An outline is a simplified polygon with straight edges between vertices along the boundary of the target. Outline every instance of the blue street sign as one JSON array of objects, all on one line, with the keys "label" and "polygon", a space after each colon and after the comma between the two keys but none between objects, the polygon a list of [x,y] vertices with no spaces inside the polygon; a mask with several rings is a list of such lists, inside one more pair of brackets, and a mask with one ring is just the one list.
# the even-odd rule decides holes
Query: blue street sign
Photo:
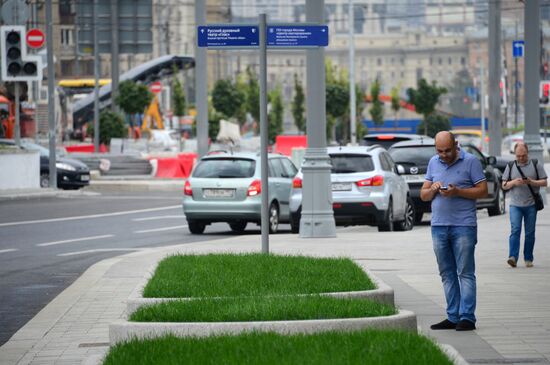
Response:
[{"label": "blue street sign", "polygon": [[267,27],[267,47],[323,47],[328,46],[328,26],[322,25],[290,25],[273,25]]},{"label": "blue street sign", "polygon": [[207,26],[198,26],[198,47],[259,47],[259,33],[258,26],[234,25],[211,25]]},{"label": "blue street sign", "polygon": [[467,96],[471,98],[475,98],[476,97],[478,93],[478,89],[474,87],[466,87],[465,90]]},{"label": "blue street sign", "polygon": [[513,57],[516,58],[523,57],[524,55],[524,41],[522,40],[516,40],[518,41],[513,41],[513,48],[512,46],[513,53]]}]

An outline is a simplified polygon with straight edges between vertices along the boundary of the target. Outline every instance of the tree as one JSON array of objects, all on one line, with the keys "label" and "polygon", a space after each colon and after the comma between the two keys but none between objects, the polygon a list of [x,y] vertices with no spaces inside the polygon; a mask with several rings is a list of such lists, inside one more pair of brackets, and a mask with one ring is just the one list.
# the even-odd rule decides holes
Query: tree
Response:
[{"label": "tree", "polygon": [[382,102],[379,100],[380,90],[380,83],[377,78],[371,86],[371,99],[372,105],[369,112],[373,121],[375,125],[382,125],[384,122],[384,111]]},{"label": "tree", "polygon": [[391,108],[394,112],[394,128],[398,127],[397,126],[397,119],[398,113],[401,107],[401,103],[400,105],[401,99],[399,93],[399,87],[395,87],[391,89]]},{"label": "tree", "polygon": [[444,116],[434,113],[427,116],[428,123],[426,124],[424,119],[418,126],[417,129],[417,133],[421,134],[424,130],[424,134],[429,136],[433,138],[440,131],[447,131],[451,129],[451,124],[449,120]]},{"label": "tree", "polygon": [[366,132],[366,129],[363,123],[363,114],[362,112],[365,106],[365,91],[356,83],[356,114],[357,118],[356,123],[356,136],[358,141],[360,141]]},{"label": "tree", "polygon": [[245,95],[233,84],[231,80],[226,79],[216,81],[212,93],[212,100],[214,108],[219,112],[222,113],[225,118],[235,117],[242,105],[245,99]]},{"label": "tree", "polygon": [[246,94],[246,104],[247,110],[252,116],[254,120],[259,121],[260,117],[260,105],[259,99],[260,93],[258,80],[258,76],[256,75],[251,67],[247,67],[246,73],[248,82]]},{"label": "tree", "polygon": [[[100,133],[99,138],[99,142],[106,145],[110,145],[111,138],[125,138],[127,131],[123,119],[121,115],[110,110],[106,109],[100,113],[99,123]],[[94,136],[94,123],[88,123],[87,134]]]},{"label": "tree", "polygon": [[306,122],[304,112],[305,114],[305,97],[302,84],[298,78],[297,74],[294,74],[295,93],[293,102],[292,103],[292,113],[294,120],[294,122],[299,131],[304,132],[306,131]]},{"label": "tree", "polygon": [[416,112],[422,114],[424,118],[423,119],[424,134],[427,135],[429,127],[428,127],[430,120],[427,118],[433,113],[441,95],[446,93],[447,89],[443,87],[438,87],[436,81],[432,81],[431,85],[424,79],[420,79],[417,84],[417,89],[409,88],[407,91],[410,103],[415,106]]},{"label": "tree", "polygon": [[186,99],[182,85],[179,79],[174,78],[172,85],[172,99],[174,107],[173,114],[179,117],[186,115]]},{"label": "tree", "polygon": [[276,136],[282,133],[283,127],[283,120],[284,108],[282,98],[281,89],[278,84],[276,88],[269,92],[268,96],[271,108],[270,109],[268,117],[268,122],[269,126],[268,131],[268,138],[270,143],[274,143]]},{"label": "tree", "polygon": [[453,114],[460,117],[473,117],[478,116],[476,111],[473,110],[473,101],[466,93],[467,88],[473,89],[474,83],[469,73],[465,68],[456,73],[454,78],[449,88],[449,95],[450,109]]},{"label": "tree", "polygon": [[143,84],[138,84],[132,81],[128,80],[121,83],[120,82],[118,94],[116,97],[115,102],[126,114],[139,114],[143,113],[145,109],[151,102],[154,96],[152,92],[150,92],[147,86]]},{"label": "tree", "polygon": [[[344,74],[342,73],[338,74],[330,59],[327,59],[325,63],[326,91],[326,99],[327,129],[326,131],[328,140],[335,138],[333,134],[334,125],[338,125],[349,110],[349,88]],[[340,126],[342,128],[341,123]]]}]

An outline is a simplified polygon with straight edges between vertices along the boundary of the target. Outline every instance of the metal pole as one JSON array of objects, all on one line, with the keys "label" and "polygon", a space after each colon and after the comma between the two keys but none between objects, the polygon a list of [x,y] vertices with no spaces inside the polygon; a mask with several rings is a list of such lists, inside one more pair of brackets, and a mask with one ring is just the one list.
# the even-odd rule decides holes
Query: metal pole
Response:
[{"label": "metal pole", "polygon": [[112,24],[111,41],[111,110],[114,112],[118,112],[118,107],[115,101],[118,94],[119,80],[119,25],[118,4],[118,0],[111,0],[111,24]]},{"label": "metal pole", "polygon": [[98,30],[98,0],[94,0],[93,7],[93,15],[94,37],[94,101],[94,150],[97,154],[99,151],[99,87],[99,53]]},{"label": "metal pole", "polygon": [[[306,50],[307,106],[307,119],[306,123],[308,148],[307,148],[302,167],[303,175],[303,195],[300,225],[300,238],[321,237],[336,237],[336,230],[332,206],[332,197],[330,172],[331,168],[330,161],[326,148],[326,131],[325,78],[324,47]],[[306,19],[307,23],[320,24],[324,23],[324,0],[306,0]]]},{"label": "metal pole", "polygon": [[[198,48],[198,42],[195,42],[195,102],[197,109],[196,121],[197,139],[197,152],[200,158],[208,152],[208,112],[207,69],[207,52],[206,48]],[[206,11],[205,0],[196,0],[195,5],[195,18],[196,26],[205,25],[206,23]]]},{"label": "metal pole", "polygon": [[53,39],[52,6],[52,0],[48,0],[46,3],[46,14],[47,32],[46,36],[47,44],[47,59],[48,89],[48,121],[49,157],[49,186],[53,189],[57,189],[56,151],[56,132],[55,109],[55,71],[53,55]]},{"label": "metal pole", "polygon": [[501,109],[500,92],[501,68],[501,1],[490,1],[489,4],[489,91],[489,129],[490,133],[489,154],[496,156],[501,155]]},{"label": "metal pole", "polygon": [[352,145],[356,145],[356,110],[355,75],[355,61],[354,63],[355,56],[354,33],[354,23],[353,0],[349,0],[348,8],[349,28],[349,76],[350,108],[350,140]]},{"label": "metal pole", "polygon": [[[539,163],[543,163],[543,150],[540,139],[540,112],[538,91],[540,83],[540,66],[541,38],[540,27],[540,8],[539,0],[529,0],[524,3],[524,14],[525,20],[524,24],[525,44],[524,50],[525,56],[524,70],[525,74],[524,103],[525,120],[524,141],[528,145],[530,157],[538,159]],[[544,200],[546,201],[546,194],[541,194]]]},{"label": "metal pole", "polygon": [[[515,68],[514,75],[514,127],[517,128],[518,126],[518,99],[519,101],[518,92],[519,92],[518,85],[518,57],[514,57],[514,64]],[[518,22],[516,19],[515,28],[515,40],[518,40]]]},{"label": "metal pole", "polygon": [[18,147],[21,144],[20,137],[20,86],[18,81],[14,82],[15,105],[15,142]]},{"label": "metal pole", "polygon": [[267,150],[268,144],[268,131],[267,108],[267,67],[266,26],[266,14],[263,13],[259,15],[259,38],[260,70],[259,74],[260,82],[260,133],[261,155],[261,225],[262,247],[262,253],[269,253],[269,221],[268,178],[268,154]]},{"label": "metal pole", "polygon": [[483,62],[484,61],[480,60],[480,83],[481,81],[480,88],[481,98],[480,102],[481,116],[481,125],[482,139],[481,144],[483,152],[487,151],[486,139],[485,120],[485,108],[484,75],[484,71]]},{"label": "metal pole", "polygon": [[74,18],[74,22],[75,32],[74,31],[75,39],[75,46],[74,50],[75,62],[75,74],[76,76],[80,76],[80,71],[79,52],[78,47],[79,41],[78,43],[79,38],[78,34],[79,28],[78,30],[79,24],[78,11],[78,6],[79,0],[76,0],[74,6],[75,14]]},{"label": "metal pole", "polygon": [[[36,111],[38,99],[39,99],[39,88],[40,82],[38,81],[32,81],[32,100],[34,104],[35,108],[35,112]],[[33,1],[32,6],[32,20],[33,28],[37,28],[37,3]],[[35,115],[34,121],[35,127],[35,134],[34,138],[36,143],[38,144],[38,132],[39,130],[38,119]],[[34,53],[38,53],[36,50]]]}]

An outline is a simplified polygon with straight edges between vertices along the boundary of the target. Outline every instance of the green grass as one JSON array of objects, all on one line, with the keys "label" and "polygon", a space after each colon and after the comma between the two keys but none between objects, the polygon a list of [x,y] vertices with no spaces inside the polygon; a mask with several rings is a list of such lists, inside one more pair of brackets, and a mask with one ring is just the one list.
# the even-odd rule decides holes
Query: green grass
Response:
[{"label": "green grass", "polygon": [[392,315],[398,313],[394,307],[363,299],[338,298],[314,295],[310,296],[246,297],[222,298],[218,299],[210,298],[197,299],[186,301],[174,301],[155,304],[141,307],[130,316],[130,321],[145,322],[220,322],[253,321],[299,320],[312,319],[349,318],[384,316]]},{"label": "green grass", "polygon": [[211,254],[207,255],[182,255],[168,257],[159,264],[153,276],[144,289],[143,297],[175,298],[182,297],[216,297],[306,294],[347,291],[368,290],[375,289],[375,286],[362,269],[349,259],[341,258],[317,258],[298,256],[280,256],[261,254]]},{"label": "green grass", "polygon": [[276,365],[296,364],[329,365],[349,364],[390,365],[452,365],[451,361],[433,342],[426,338],[413,333],[397,331],[367,330],[347,333],[332,332],[308,335],[295,335],[287,336],[270,333],[254,333],[235,336],[220,336],[201,338],[178,338],[170,336],[152,340],[135,340],[112,347],[104,361],[104,365],[191,364],[234,364],[245,365],[249,364]]}]

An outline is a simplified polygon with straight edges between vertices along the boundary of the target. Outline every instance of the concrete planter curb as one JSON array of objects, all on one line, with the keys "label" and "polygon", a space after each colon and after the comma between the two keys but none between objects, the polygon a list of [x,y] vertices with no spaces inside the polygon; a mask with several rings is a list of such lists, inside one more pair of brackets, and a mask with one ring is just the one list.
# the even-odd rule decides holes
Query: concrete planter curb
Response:
[{"label": "concrete planter curb", "polygon": [[455,365],[469,365],[469,364],[459,353],[454,347],[448,344],[438,344],[439,348],[448,356]]},{"label": "concrete planter curb", "polygon": [[[341,298],[358,298],[369,299],[384,304],[394,306],[394,293],[393,289],[365,268],[360,265],[359,266],[364,270],[375,285],[377,289],[361,291],[324,293],[320,293],[320,295]],[[188,300],[199,299],[197,298],[144,298],[142,294],[145,287],[148,282],[153,275],[158,264],[158,262],[150,268],[141,282],[132,292],[127,301],[127,306],[126,313],[128,316],[136,311],[141,306],[176,300]]]},{"label": "concrete planter curb", "polygon": [[180,337],[202,337],[225,334],[236,334],[255,331],[264,332],[274,332],[282,334],[313,333],[331,331],[354,331],[368,328],[387,329],[398,329],[417,332],[417,326],[416,315],[411,311],[400,310],[396,315],[381,317],[310,320],[284,321],[223,322],[206,322],[202,323],[192,322],[187,323],[159,322],[150,323],[121,321],[111,324],[109,330],[110,344],[112,345],[135,338],[146,339],[159,337],[170,334]]}]

